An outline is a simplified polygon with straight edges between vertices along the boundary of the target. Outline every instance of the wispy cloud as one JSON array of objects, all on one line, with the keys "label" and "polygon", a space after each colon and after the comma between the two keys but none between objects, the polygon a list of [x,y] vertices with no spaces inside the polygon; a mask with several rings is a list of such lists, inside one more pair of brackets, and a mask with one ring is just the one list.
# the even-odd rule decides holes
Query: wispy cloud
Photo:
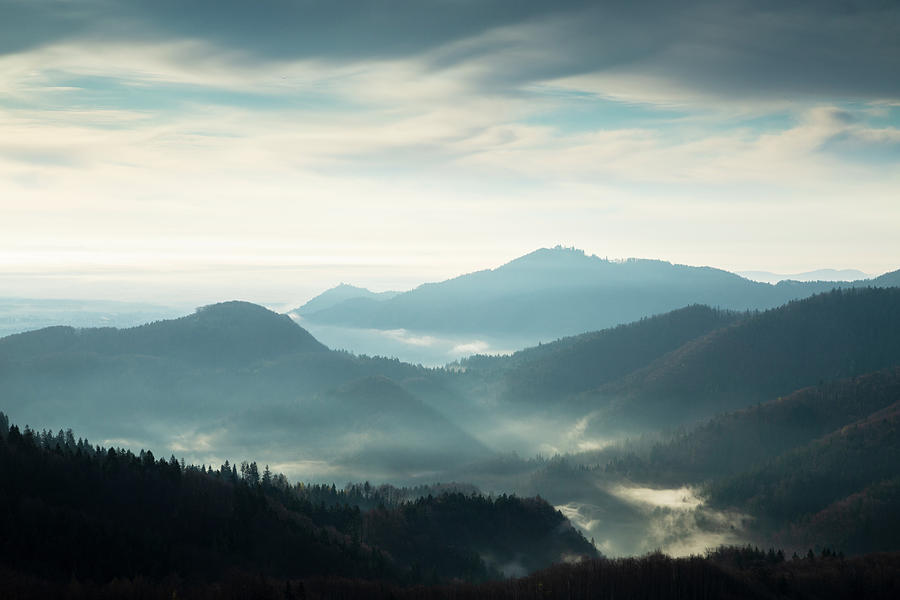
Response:
[{"label": "wispy cloud", "polygon": [[[433,257],[458,251],[461,230],[471,255],[458,254],[458,271],[491,266],[536,246],[566,241],[605,255],[645,255],[745,269],[802,270],[821,266],[822,236],[851,219],[859,235],[834,247],[832,265],[883,271],[896,265],[861,262],[860,242],[869,244],[868,256],[897,256],[897,242],[882,238],[883,219],[865,223],[860,214],[896,214],[900,126],[899,40],[889,32],[899,12],[889,3],[866,9],[834,3],[654,3],[639,10],[626,2],[356,2],[336,8],[323,3],[265,2],[120,3],[96,0],[77,3],[6,1],[0,32],[0,205],[7,227],[0,250],[9,259],[60,242],[94,254],[128,255],[130,243],[155,240],[158,254],[199,241],[205,246],[186,261],[221,253],[230,240],[279,243],[288,255],[313,255],[346,241],[352,255],[399,255],[426,247]],[[783,242],[759,263],[733,262],[745,251],[736,240],[782,237],[789,231],[810,254],[793,265],[769,261],[788,254]],[[777,210],[775,226],[748,208],[747,202]],[[271,264],[271,252],[257,252],[252,262]]]},{"label": "wispy cloud", "polygon": [[794,3],[696,0],[674,4],[658,0],[638,5],[613,0],[599,4],[575,0],[550,3],[534,1],[431,2],[354,0],[336,5],[275,0],[251,4],[237,0],[217,1],[130,3],[89,0],[75,4],[41,0],[6,0],[1,51],[11,54],[69,41],[145,43],[196,40],[217,50],[195,52],[195,62],[217,55],[239,52],[246,64],[299,60],[317,60],[337,64],[427,56],[432,70],[477,63],[484,86],[514,88],[524,83],[599,72],[636,74],[660,88],[671,82],[719,96],[832,95],[888,99],[898,96],[898,41],[893,32],[899,8],[890,3],[848,4],[836,1]]}]

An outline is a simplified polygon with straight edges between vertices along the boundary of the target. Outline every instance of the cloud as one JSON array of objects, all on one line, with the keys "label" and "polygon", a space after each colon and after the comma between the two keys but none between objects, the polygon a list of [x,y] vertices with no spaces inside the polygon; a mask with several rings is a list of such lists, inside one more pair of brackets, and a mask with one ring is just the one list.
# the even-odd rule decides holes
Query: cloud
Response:
[{"label": "cloud", "polygon": [[652,489],[629,484],[617,484],[598,480],[597,490],[583,502],[571,502],[555,507],[588,536],[594,538],[599,549],[609,556],[635,555],[659,549],[672,556],[683,556],[702,553],[721,544],[740,544],[746,541],[744,527],[750,517],[739,513],[714,509],[705,505],[703,499],[691,488]]},{"label": "cloud", "polygon": [[596,3],[574,0],[556,2],[484,0],[414,0],[326,2],[275,0],[260,2],[198,0],[188,3],[171,0],[128,3],[99,0],[79,2],[5,0],[4,25],[0,25],[1,52],[14,53],[64,43],[193,43],[181,56],[185,63],[201,66],[221,56],[246,69],[266,63],[317,61],[334,66],[372,62],[421,59],[429,72],[440,73],[466,64],[478,89],[513,94],[530,84],[556,80],[580,81],[601,95],[655,101],[678,101],[701,96],[734,99],[851,98],[861,100],[900,99],[900,39],[895,33],[900,7],[892,2],[847,3],[838,1],[754,2],[743,0],[633,3],[616,0]]},{"label": "cloud", "polygon": [[703,501],[694,490],[688,487],[665,489],[646,488],[635,486],[618,485],[611,488],[610,492],[615,496],[648,509],[658,507],[680,510],[690,510],[702,505]]},{"label": "cloud", "polygon": [[429,347],[435,345],[439,340],[432,335],[416,335],[404,329],[380,330],[381,334],[391,339],[408,345]]},{"label": "cloud", "polygon": [[212,452],[221,447],[223,439],[225,439],[228,433],[227,429],[221,429],[213,432],[203,433],[192,431],[188,431],[177,433],[172,435],[169,442],[169,448],[174,452],[195,454]]},{"label": "cloud", "polygon": [[501,351],[493,350],[489,343],[481,340],[472,340],[474,341],[457,344],[452,347],[449,353],[450,357],[462,357],[477,354],[486,354],[490,353],[499,354],[507,354],[511,352],[507,351]]},{"label": "cloud", "polygon": [[[287,262],[255,249],[271,241],[281,246],[281,255],[414,256],[423,264],[445,264],[439,271],[406,276],[410,284],[494,265],[541,244],[573,243],[605,255],[661,256],[682,262],[716,262],[723,267],[804,270],[819,265],[823,245],[810,236],[852,223],[859,236],[840,248],[828,240],[842,264],[877,271],[895,266],[856,259],[865,240],[868,256],[896,256],[896,242],[881,241],[885,219],[863,224],[864,215],[895,211],[898,150],[897,38],[882,31],[897,19],[894,3],[850,10],[831,3],[660,3],[516,2],[453,0],[381,3],[243,2],[154,3],[18,1],[0,0],[0,129],[0,203],[9,230],[0,251],[14,261],[24,252],[36,256],[57,242],[100,256],[130,256],[132,244],[147,241],[154,269],[176,271],[182,258],[200,268],[208,256],[236,256],[263,266]],[[738,240],[769,236],[801,242],[816,262],[731,264],[719,257]],[[765,246],[777,257],[800,255],[780,242]],[[769,214],[734,207],[740,203],[765,203]],[[707,246],[673,255],[673,248],[703,243]],[[856,214],[840,203],[852,194]],[[246,242],[246,249],[228,248],[231,240]],[[459,255],[463,230],[468,257]]]}]

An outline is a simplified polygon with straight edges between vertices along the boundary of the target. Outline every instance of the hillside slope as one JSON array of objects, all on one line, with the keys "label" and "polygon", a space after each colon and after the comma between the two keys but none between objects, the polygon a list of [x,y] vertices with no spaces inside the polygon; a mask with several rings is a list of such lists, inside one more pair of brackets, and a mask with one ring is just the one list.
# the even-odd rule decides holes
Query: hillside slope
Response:
[{"label": "hillside slope", "polygon": [[159,321],[126,329],[53,327],[6,337],[0,340],[0,360],[19,362],[29,358],[54,353],[92,353],[109,356],[120,355],[143,355],[163,357],[210,365],[234,365],[272,358],[290,353],[311,352],[326,352],[328,349],[288,317],[247,302],[230,301],[199,308],[194,314],[175,319]]},{"label": "hillside slope", "polygon": [[702,481],[741,472],[863,419],[897,402],[900,397],[900,366],[879,372],[803,389],[781,398],[717,416],[677,437],[653,447],[648,458],[649,466],[642,476],[655,478],[666,475],[681,481]]},{"label": "hillside slope", "polygon": [[488,449],[402,387],[403,380],[427,377],[425,369],[386,359],[360,357],[328,350],[289,318],[248,303],[226,303],[201,309],[191,316],[125,330],[53,328],[0,339],[0,408],[24,423],[43,423],[53,428],[72,426],[100,440],[121,440],[131,446],[150,446],[183,452],[197,462],[239,454],[293,466],[288,471],[350,478],[347,469],[367,468],[386,477],[486,455]]},{"label": "hillside slope", "polygon": [[292,486],[284,477],[243,462],[240,471],[225,464],[215,470],[180,463],[174,458],[157,460],[151,452],[94,447],[73,436],[42,436],[13,426],[0,428],[0,471],[8,478],[0,490],[0,565],[53,581],[79,578],[105,584],[115,578],[141,576],[154,579],[176,576],[193,580],[215,580],[231,569],[279,577],[318,576],[361,577],[400,582],[452,579],[480,580],[500,576],[499,565],[518,559],[531,570],[548,566],[567,554],[597,556],[596,552],[560,513],[540,499],[449,494],[392,504],[365,513],[356,505],[311,503],[303,485]]},{"label": "hillside slope", "polygon": [[900,288],[862,288],[850,290],[836,290],[754,315],[692,341],[643,368],[594,392],[581,395],[578,400],[584,406],[605,410],[603,418],[608,426],[642,425],[647,426],[671,425],[688,422],[772,399],[810,385],[864,374],[900,364]]},{"label": "hillside slope", "polygon": [[[798,448],[791,450],[746,471],[716,482],[710,488],[711,501],[718,506],[738,507],[761,519],[763,530],[782,530],[781,539],[793,542],[800,532],[818,528],[819,544],[856,538],[854,551],[896,549],[897,520],[891,517],[881,523],[873,519],[878,516],[896,515],[900,508],[900,495],[897,491],[897,466],[900,462],[900,400],[887,407]],[[833,529],[822,530],[822,521],[835,521]],[[846,507],[855,507],[859,512],[848,515]]]},{"label": "hillside slope", "polygon": [[539,402],[593,389],[625,376],[694,339],[741,319],[745,314],[716,310],[702,305],[694,305],[617,327],[570,337],[522,350],[508,356],[476,356],[460,361],[459,366],[470,378],[490,381],[500,388],[500,394],[511,402],[532,401]]}]

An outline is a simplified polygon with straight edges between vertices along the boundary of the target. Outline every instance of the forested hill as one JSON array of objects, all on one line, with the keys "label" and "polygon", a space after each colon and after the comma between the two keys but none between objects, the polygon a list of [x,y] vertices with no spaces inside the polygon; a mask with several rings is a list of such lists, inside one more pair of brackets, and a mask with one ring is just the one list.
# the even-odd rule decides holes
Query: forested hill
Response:
[{"label": "forested hill", "polygon": [[496,335],[529,334],[551,339],[610,327],[692,304],[702,304],[731,310],[766,309],[838,287],[900,285],[900,272],[861,282],[807,282],[785,281],[775,285],[755,282],[719,269],[679,265],[657,260],[629,259],[625,261],[609,261],[577,250],[558,247],[538,250],[495,269],[476,272],[441,282],[427,284],[385,300],[358,296],[319,310],[303,310],[304,318],[317,323],[350,327]]},{"label": "forested hill", "polygon": [[607,419],[649,425],[675,424],[766,401],[810,385],[863,374],[900,364],[900,288],[862,288],[849,290],[835,290],[754,315],[692,341],[641,369],[580,398],[584,406],[603,407],[607,410]]},{"label": "forested hill", "polygon": [[800,447],[784,453],[753,468],[715,483],[711,488],[711,501],[721,506],[738,507],[761,519],[763,531],[775,532],[768,538],[799,546],[814,540],[818,543],[836,545],[850,552],[896,550],[900,527],[896,516],[900,511],[900,476],[896,467],[900,462],[900,400],[885,408]]},{"label": "forested hill", "polygon": [[653,447],[646,467],[629,466],[631,474],[645,479],[700,482],[742,472],[853,424],[866,421],[897,402],[900,397],[900,366],[883,371],[809,387],[781,398],[717,416],[679,436]]},{"label": "forested hill", "polygon": [[573,336],[519,351],[509,356],[474,356],[460,361],[455,367],[464,370],[470,378],[499,380],[503,396],[511,401],[542,401],[596,388],[606,383],[619,379],[692,340],[743,318],[747,314],[717,310],[706,306],[694,305],[663,314],[643,319],[636,322],[604,330]]},{"label": "forested hill", "polygon": [[596,551],[558,512],[542,500],[501,496],[492,498],[455,492],[389,504],[364,512],[356,505],[315,503],[316,495],[253,463],[213,468],[185,465],[174,458],[156,459],[152,453],[93,446],[70,433],[21,431],[0,413],[0,470],[5,480],[0,492],[0,566],[50,582],[89,581],[102,584],[116,578],[142,576],[153,580],[172,576],[215,581],[231,569],[274,577],[341,576],[400,582],[434,582],[450,579],[480,580],[501,576],[505,567],[533,571],[569,556],[596,556]]},{"label": "forested hill", "polygon": [[76,329],[71,327],[53,327],[11,336],[0,339],[0,360],[21,361],[32,357],[54,353],[117,355],[151,355],[205,364],[244,364],[294,353],[327,351],[326,347],[288,317],[247,302],[231,301],[199,308],[195,313],[181,318],[155,322],[127,329],[103,328]]},{"label": "forested hill", "polygon": [[694,485],[703,490],[706,500],[717,509],[753,517],[746,535],[760,543],[773,543],[790,551],[829,545],[854,554],[897,550],[900,533],[895,516],[900,513],[900,477],[897,470],[900,448],[900,366],[882,371],[803,389],[782,398],[718,416],[647,449],[629,452],[613,450],[598,452],[595,461],[606,477],[620,477],[656,486]]},{"label": "forested hill", "polygon": [[[0,341],[0,408],[20,420],[55,427],[71,426],[100,440],[128,439],[129,446],[184,447],[201,463],[208,453],[213,457],[252,455],[271,462],[286,462],[299,456],[335,476],[362,462],[379,460],[379,468],[366,468],[367,476],[391,479],[422,470],[424,462],[433,459],[441,466],[452,460],[469,460],[489,453],[486,447],[401,385],[404,380],[428,375],[425,369],[390,359],[362,357],[328,350],[286,316],[246,303],[230,302],[200,309],[191,316],[124,330],[53,328],[11,336]],[[184,440],[205,440],[199,445]]]},{"label": "forested hill", "polygon": [[[691,558],[675,559],[656,553],[638,558],[610,560],[597,557],[595,549],[554,509],[542,500],[502,495],[492,498],[454,488],[410,490],[356,485],[342,493],[331,486],[295,485],[255,463],[201,467],[140,452],[94,446],[70,432],[37,432],[12,426],[0,412],[0,533],[0,587],[5,598],[272,598],[546,598],[797,599],[866,598],[893,600],[899,591],[900,556],[888,554],[846,558],[829,547],[790,558],[776,549],[722,547]],[[835,510],[858,510],[860,502],[875,509],[887,494],[897,495],[896,480],[875,486],[867,497],[853,496]],[[881,530],[886,541],[896,525],[884,511]],[[840,443],[828,454],[835,457],[859,445]],[[840,484],[857,475],[844,468]],[[882,422],[867,421],[883,432]],[[844,437],[860,434],[848,429]]]}]

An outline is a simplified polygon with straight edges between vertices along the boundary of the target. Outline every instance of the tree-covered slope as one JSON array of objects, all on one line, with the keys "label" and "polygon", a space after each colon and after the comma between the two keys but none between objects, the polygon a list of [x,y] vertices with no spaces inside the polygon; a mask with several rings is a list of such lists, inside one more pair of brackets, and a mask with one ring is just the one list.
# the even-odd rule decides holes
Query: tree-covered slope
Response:
[{"label": "tree-covered slope", "polygon": [[[435,466],[428,461],[470,460],[489,451],[481,444],[401,385],[404,380],[428,377],[427,370],[390,359],[362,357],[328,350],[288,317],[246,303],[227,303],[201,309],[192,316],[125,330],[53,328],[0,339],[0,408],[24,422],[44,423],[52,427],[72,426],[98,439],[125,439],[130,444],[183,450],[200,462],[208,455],[218,457],[251,454],[277,463],[302,459],[329,469],[339,457],[357,465],[378,460],[384,468],[391,463],[401,472]],[[441,388],[439,379],[429,389]]]},{"label": "tree-covered slope", "polygon": [[738,473],[863,419],[895,403],[900,397],[900,367],[803,389],[789,395],[743,409],[719,415],[651,449],[643,477],[672,477],[681,481],[701,481]]},{"label": "tree-covered slope", "polygon": [[0,361],[19,362],[32,357],[54,354],[94,353],[106,356],[127,355],[145,355],[162,357],[209,365],[234,365],[269,359],[291,353],[314,352],[326,352],[327,348],[289,318],[250,303],[233,301],[202,307],[193,314],[178,319],[159,321],[127,329],[103,328],[76,329],[71,327],[53,327],[11,336],[0,339]]},{"label": "tree-covered slope", "polygon": [[895,523],[900,510],[897,464],[900,457],[900,366],[884,371],[803,389],[787,396],[713,418],[648,449],[610,450],[595,454],[593,473],[601,472],[607,478],[637,481],[649,487],[695,486],[714,510],[746,515],[743,534],[761,543],[805,552],[808,547],[831,547],[854,553],[900,550]]},{"label": "tree-covered slope", "polygon": [[612,427],[674,425],[776,398],[806,386],[868,373],[900,364],[900,288],[862,288],[850,290],[835,290],[754,315],[697,339],[662,357],[648,366],[579,398],[584,406],[605,409],[605,424]]},{"label": "tree-covered slope", "polygon": [[572,528],[561,514],[539,499],[452,494],[401,502],[365,512],[357,506],[313,504],[302,486],[291,486],[284,477],[244,462],[240,471],[226,464],[217,469],[186,466],[172,458],[158,460],[149,452],[133,453],[120,449],[95,447],[62,432],[58,437],[6,426],[5,417],[0,432],[0,470],[5,480],[0,492],[0,560],[2,566],[50,580],[87,579],[103,583],[118,577],[179,577],[215,580],[230,568],[280,577],[341,576],[412,582],[456,578],[479,580],[499,575],[502,565],[515,560],[531,569],[549,565],[567,555],[596,556],[596,551]]},{"label": "tree-covered slope", "polygon": [[744,314],[717,310],[702,305],[694,305],[617,327],[570,337],[522,350],[508,356],[475,356],[460,362],[459,366],[472,378],[490,381],[501,386],[503,396],[512,401],[537,401],[564,397],[574,393],[593,389],[622,377],[692,340],[736,321]]},{"label": "tree-covered slope", "polygon": [[743,507],[754,514],[778,524],[793,523],[815,514],[828,506],[868,487],[897,477],[897,466],[900,462],[900,400],[860,421],[841,428],[801,447],[793,449],[744,472],[718,482],[711,487],[711,499],[717,504]]},{"label": "tree-covered slope", "polygon": [[[749,532],[757,538],[792,549],[829,546],[853,553],[897,551],[897,516],[900,512],[900,481],[897,470],[900,459],[900,404],[895,373],[872,376],[857,390],[842,396],[849,401],[869,393],[878,400],[870,408],[890,398],[893,402],[863,417],[807,442],[801,434],[795,446],[780,452],[776,449],[785,445],[776,438],[770,442],[759,440],[767,449],[754,452],[746,445],[750,458],[739,461],[741,467],[732,473],[722,473],[706,485],[711,505],[724,509],[741,511],[754,518]],[[810,432],[843,412],[836,404],[818,424],[806,429]],[[723,454],[733,450],[727,443],[709,449]],[[883,385],[885,377],[893,377],[893,381]],[[863,405],[850,406],[850,413]],[[802,411],[809,406],[794,405]],[[756,457],[754,464],[746,465]]]},{"label": "tree-covered slope", "polygon": [[808,515],[796,522],[785,525],[772,538],[774,542],[784,545],[790,544],[800,548],[822,545],[843,549],[847,553],[859,554],[876,551],[881,552],[894,550],[900,537],[900,487],[900,476],[879,481],[847,496],[837,500],[813,514]]}]

